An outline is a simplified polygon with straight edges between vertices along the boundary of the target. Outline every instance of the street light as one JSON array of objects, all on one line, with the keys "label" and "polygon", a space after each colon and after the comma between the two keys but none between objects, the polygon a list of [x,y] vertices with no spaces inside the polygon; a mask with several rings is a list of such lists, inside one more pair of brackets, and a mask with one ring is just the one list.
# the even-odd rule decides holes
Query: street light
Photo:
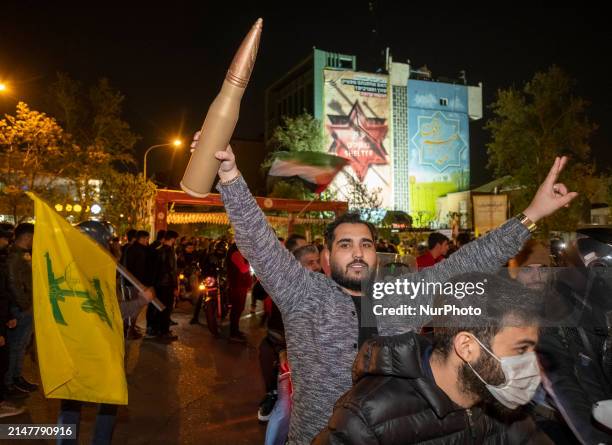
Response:
[{"label": "street light", "polygon": [[181,146],[182,145],[182,141],[178,139],[175,139],[172,143],[158,144],[150,147],[145,151],[144,158],[143,176],[146,181],[147,177],[147,173],[146,175],[147,165],[147,156],[150,151],[155,148],[171,146],[175,146],[175,149]]},{"label": "street light", "polygon": [[0,82],[0,92],[5,92],[7,89],[7,85],[4,83]]}]

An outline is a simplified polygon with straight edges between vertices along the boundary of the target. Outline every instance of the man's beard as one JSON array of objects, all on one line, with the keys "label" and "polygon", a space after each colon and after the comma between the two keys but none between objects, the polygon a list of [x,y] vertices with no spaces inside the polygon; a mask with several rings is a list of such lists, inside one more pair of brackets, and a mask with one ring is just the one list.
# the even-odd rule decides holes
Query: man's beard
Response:
[{"label": "man's beard", "polygon": [[[362,291],[362,280],[366,280],[370,278],[372,273],[369,266],[366,262],[359,260],[352,262],[348,264],[344,270],[338,265],[334,263],[330,264],[331,272],[331,278],[339,285],[344,288],[354,291]],[[364,264],[366,267],[366,275],[362,278],[350,278],[348,275],[348,268],[353,264]]]},{"label": "man's beard", "polygon": [[478,377],[474,372],[475,370],[488,385],[497,386],[505,382],[505,377],[498,361],[484,351],[481,351],[479,358],[472,366],[474,370],[473,371],[467,363],[463,363],[459,369],[458,374],[458,381],[462,392],[475,396],[478,400],[478,403],[485,403],[496,412],[503,415],[508,414],[513,411],[507,408],[495,399],[486,386]]}]

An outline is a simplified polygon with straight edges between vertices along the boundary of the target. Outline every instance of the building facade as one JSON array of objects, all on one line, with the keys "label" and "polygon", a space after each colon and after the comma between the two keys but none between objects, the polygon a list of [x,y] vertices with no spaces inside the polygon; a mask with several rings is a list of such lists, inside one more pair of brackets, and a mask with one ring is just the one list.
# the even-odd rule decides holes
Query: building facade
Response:
[{"label": "building facade", "polygon": [[[325,141],[322,150],[351,160],[345,172],[379,194],[384,208],[405,211],[411,215],[416,226],[429,226],[436,218],[436,199],[447,194],[467,190],[470,183],[470,157],[469,122],[482,118],[482,85],[468,86],[464,75],[459,79],[434,79],[426,67],[415,70],[407,63],[396,63],[388,56],[386,70],[383,74],[358,71],[356,57],[314,49],[313,53],[266,90],[265,138],[269,140],[275,127],[280,124],[282,116],[294,116],[307,112],[319,120]],[[341,199],[345,199],[350,179],[340,173],[331,187]]]}]

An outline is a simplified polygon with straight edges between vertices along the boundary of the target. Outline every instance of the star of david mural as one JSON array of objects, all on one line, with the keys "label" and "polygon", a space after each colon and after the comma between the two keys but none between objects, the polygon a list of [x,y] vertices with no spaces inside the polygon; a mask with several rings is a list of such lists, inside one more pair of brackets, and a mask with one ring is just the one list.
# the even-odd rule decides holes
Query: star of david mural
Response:
[{"label": "star of david mural", "polygon": [[430,166],[439,172],[442,172],[448,168],[452,167],[461,168],[461,156],[467,145],[460,133],[460,120],[449,118],[439,111],[430,116],[419,116],[417,130],[411,141],[418,149],[420,165]]},{"label": "star of david mural", "polygon": [[388,126],[385,118],[371,118],[366,116],[358,102],[356,100],[348,115],[327,115],[330,122],[326,127],[333,139],[329,152],[348,159],[359,180],[363,181],[370,165],[382,165],[387,164],[387,153],[383,145],[383,141],[388,131]]}]

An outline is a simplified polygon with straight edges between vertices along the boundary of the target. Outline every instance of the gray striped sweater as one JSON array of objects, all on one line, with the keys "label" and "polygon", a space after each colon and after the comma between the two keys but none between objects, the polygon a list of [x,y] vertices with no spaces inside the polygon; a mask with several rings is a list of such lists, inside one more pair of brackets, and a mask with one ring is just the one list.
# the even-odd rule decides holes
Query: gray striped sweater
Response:
[{"label": "gray striped sweater", "polygon": [[[290,444],[307,444],[325,427],[337,399],[352,386],[352,365],[357,353],[359,324],[353,300],[334,281],[322,274],[308,271],[280,244],[242,177],[230,184],[217,186],[234,230],[237,245],[282,313],[285,327],[289,361],[292,369],[293,401],[289,437]],[[514,217],[497,229],[467,245],[444,261],[435,266],[410,275],[410,279],[443,282],[457,274],[475,271],[494,272],[518,252],[529,236],[529,231]],[[394,335],[413,330],[427,321],[411,319],[408,326],[406,318],[379,317],[376,321],[380,335]]]}]

